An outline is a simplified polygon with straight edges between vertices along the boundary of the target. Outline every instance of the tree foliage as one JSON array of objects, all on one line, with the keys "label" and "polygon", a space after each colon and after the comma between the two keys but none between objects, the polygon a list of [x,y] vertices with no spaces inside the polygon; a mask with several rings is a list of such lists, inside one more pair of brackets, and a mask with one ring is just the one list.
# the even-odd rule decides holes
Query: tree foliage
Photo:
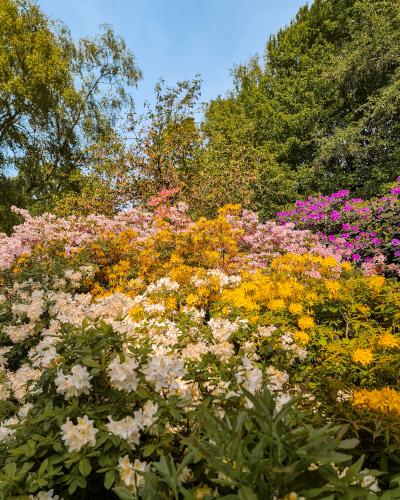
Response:
[{"label": "tree foliage", "polygon": [[[233,67],[234,89],[225,97],[211,101],[207,107],[204,129],[217,156],[223,159],[225,151],[253,150],[264,159],[271,155],[277,164],[276,177],[268,173],[268,168],[261,166],[266,184],[271,183],[275,189],[253,190],[253,196],[263,208],[266,215],[272,215],[269,207],[270,193],[281,192],[281,207],[293,201],[296,196],[306,196],[320,192],[328,193],[340,189],[349,189],[354,194],[367,197],[383,194],[386,185],[394,181],[399,170],[398,127],[398,93],[399,63],[398,55],[400,8],[398,2],[387,0],[316,0],[311,7],[303,6],[292,22],[269,39],[262,60],[256,55],[247,64]],[[251,165],[256,168],[257,162],[253,160]]]},{"label": "tree foliage", "polygon": [[126,88],[135,84],[142,77],[133,54],[127,49],[123,40],[115,35],[111,27],[107,25],[102,26],[102,33],[92,38],[84,38],[74,43],[66,27],[46,16],[35,2],[28,0],[0,0],[0,6],[0,168],[10,177],[14,176],[17,194],[21,185],[25,206],[33,206],[38,211],[42,211],[51,204],[53,197],[66,190],[79,191],[80,186],[76,179],[79,151],[93,139],[108,133],[119,117],[121,111],[130,111],[134,103]]}]

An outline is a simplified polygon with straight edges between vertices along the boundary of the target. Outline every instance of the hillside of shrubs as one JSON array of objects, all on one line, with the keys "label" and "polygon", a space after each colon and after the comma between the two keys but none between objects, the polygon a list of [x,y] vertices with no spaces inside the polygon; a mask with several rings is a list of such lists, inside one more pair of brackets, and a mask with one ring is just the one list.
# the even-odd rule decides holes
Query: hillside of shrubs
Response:
[{"label": "hillside of shrubs", "polygon": [[295,204],[293,211],[279,214],[276,221],[260,221],[258,214],[232,204],[220,209],[217,218],[192,220],[177,191],[163,191],[148,200],[146,209],[130,209],[112,217],[97,215],[60,217],[48,213],[34,218],[26,211],[14,208],[24,219],[11,236],[1,235],[1,287],[0,291],[1,359],[0,493],[2,499],[73,499],[77,498],[164,499],[347,499],[400,498],[400,394],[397,389],[400,364],[400,289],[396,247],[400,247],[397,188],[388,197],[374,201],[351,200],[345,191]]},{"label": "hillside of shrubs", "polygon": [[[232,69],[233,90],[201,106],[201,77],[169,84],[161,80],[155,85],[156,103],[137,116],[130,90],[143,78],[133,54],[107,24],[102,34],[74,42],[66,26],[48,17],[34,0],[0,0],[0,500],[400,500],[400,99],[400,2],[393,0],[315,0],[267,42],[263,59],[256,56]],[[203,110],[200,122],[193,112]]]}]

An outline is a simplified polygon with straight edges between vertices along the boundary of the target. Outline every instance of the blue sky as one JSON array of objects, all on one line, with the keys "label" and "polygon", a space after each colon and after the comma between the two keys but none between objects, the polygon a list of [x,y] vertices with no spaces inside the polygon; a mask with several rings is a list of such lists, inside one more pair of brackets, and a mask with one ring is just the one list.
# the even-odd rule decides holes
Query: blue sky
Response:
[{"label": "blue sky", "polygon": [[137,89],[132,93],[139,110],[145,100],[153,101],[153,87],[159,78],[163,77],[168,85],[173,85],[177,80],[191,79],[197,74],[201,74],[203,81],[201,101],[208,101],[220,94],[224,95],[231,86],[230,68],[236,63],[244,63],[248,58],[256,53],[262,54],[269,35],[289,23],[305,0],[115,0],[39,0],[41,7],[48,15],[61,20],[68,25],[74,39],[98,33],[98,26],[103,23],[111,24],[116,34],[122,36],[136,57],[144,76]]}]

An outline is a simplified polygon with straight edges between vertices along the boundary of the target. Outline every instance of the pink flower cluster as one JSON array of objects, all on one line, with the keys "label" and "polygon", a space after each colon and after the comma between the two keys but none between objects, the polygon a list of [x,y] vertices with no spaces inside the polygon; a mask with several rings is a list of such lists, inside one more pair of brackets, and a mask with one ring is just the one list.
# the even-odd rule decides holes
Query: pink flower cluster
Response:
[{"label": "pink flower cluster", "polygon": [[[360,198],[348,200],[349,192],[344,190],[326,197],[320,196],[314,198],[309,197],[307,201],[297,201],[292,211],[277,214],[279,222],[284,226],[291,224],[300,229],[309,229],[313,232],[317,233],[322,241],[348,249],[350,253],[350,261],[359,265],[367,274],[381,273],[385,270],[399,274],[400,267],[397,262],[400,257],[400,251],[395,248],[400,245],[400,233],[398,219],[399,199],[395,196],[382,197],[378,200],[365,201]],[[393,195],[400,193],[400,187],[391,191]]]},{"label": "pink flower cluster", "polygon": [[273,258],[285,253],[291,253],[300,255],[306,253],[310,253],[326,257],[335,257],[339,264],[342,260],[348,260],[350,253],[349,249],[337,242],[333,244],[326,242],[318,234],[313,234],[308,230],[296,230],[294,223],[289,223],[283,226],[275,222],[266,221],[264,224],[259,221],[259,215],[254,212],[244,210],[241,217],[227,216],[234,228],[242,230],[243,233],[239,240],[246,255],[245,259],[249,266],[255,268],[260,268],[267,267]]},{"label": "pink flower cluster", "polygon": [[[155,235],[167,223],[172,231],[181,232],[195,223],[186,215],[187,205],[180,202],[175,206],[170,207],[157,200],[154,212],[132,209],[120,213],[113,218],[97,215],[82,217],[71,216],[66,218],[60,218],[48,213],[33,218],[27,211],[13,207],[13,210],[25,218],[25,222],[14,228],[14,232],[10,237],[0,233],[0,269],[7,269],[22,254],[30,254],[33,248],[39,244],[45,247],[51,242],[58,242],[68,255],[91,244],[106,233],[120,234],[128,229],[133,229],[139,236],[139,240],[144,240]],[[361,258],[355,251],[359,245],[357,237],[352,244],[346,238],[322,234],[314,234],[308,229],[296,229],[295,223],[288,221],[285,225],[275,222],[260,223],[258,213],[244,210],[241,216],[227,215],[233,229],[237,231],[237,237],[244,256],[233,260],[240,266],[244,264],[253,269],[268,267],[272,259],[285,253],[301,254],[310,253],[324,257],[334,257],[339,264],[343,260],[357,262]],[[383,255],[378,254],[371,258],[365,258],[361,266],[366,274],[382,273],[385,267]],[[351,226],[349,231],[357,231],[359,227]],[[391,263],[392,270],[397,271],[397,265]],[[371,232],[370,237],[375,236]],[[160,223],[161,218],[164,222]]]},{"label": "pink flower cluster", "polygon": [[144,240],[153,235],[161,229],[160,220],[161,216],[165,216],[173,230],[181,231],[193,222],[186,215],[187,206],[183,203],[179,203],[177,207],[167,207],[161,212],[152,212],[133,209],[121,212],[112,218],[100,215],[92,215],[85,217],[72,216],[65,218],[59,218],[51,213],[46,213],[38,217],[31,216],[28,211],[12,207],[13,211],[23,216],[26,222],[14,227],[14,233],[9,237],[5,233],[0,233],[0,269],[8,269],[17,257],[23,254],[30,254],[33,247],[39,244],[45,246],[51,242],[59,242],[62,246],[67,255],[92,243],[103,234],[108,232],[116,234],[120,234],[129,228],[138,233],[140,239]]}]

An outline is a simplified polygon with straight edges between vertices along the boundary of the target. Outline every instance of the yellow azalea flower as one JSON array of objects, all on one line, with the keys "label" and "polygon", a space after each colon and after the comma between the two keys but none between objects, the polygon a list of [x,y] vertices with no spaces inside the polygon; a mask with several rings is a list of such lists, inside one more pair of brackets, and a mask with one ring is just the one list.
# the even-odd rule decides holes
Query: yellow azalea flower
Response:
[{"label": "yellow azalea flower", "polygon": [[274,310],[285,307],[285,304],[283,299],[276,299],[269,301],[267,305],[269,310]]},{"label": "yellow azalea flower", "polygon": [[305,300],[311,305],[312,305],[317,301],[318,297],[317,293],[311,292],[305,296]]},{"label": "yellow azalea flower", "polygon": [[204,484],[202,488],[198,488],[194,493],[195,498],[198,500],[200,500],[205,497],[211,494],[212,492],[212,490],[209,486],[205,485]]},{"label": "yellow azalea flower", "polygon": [[399,341],[391,334],[387,333],[380,337],[379,340],[379,345],[384,348],[395,348],[399,347]]},{"label": "yellow azalea flower", "polygon": [[340,284],[336,281],[330,280],[325,283],[325,285],[326,289],[331,292],[333,293],[337,293],[338,292],[340,288]]},{"label": "yellow azalea flower", "polygon": [[383,276],[373,275],[374,276],[370,276],[367,281],[369,287],[372,288],[380,288],[384,285],[385,281],[385,279]]},{"label": "yellow azalea flower", "polygon": [[325,267],[330,267],[332,268],[337,267],[338,264],[336,259],[333,257],[326,257],[323,261],[324,268]]},{"label": "yellow azalea flower", "polygon": [[302,313],[303,312],[303,308],[302,304],[298,303],[292,303],[289,307],[289,311],[293,314],[298,315]]},{"label": "yellow azalea flower", "polygon": [[385,413],[394,414],[400,416],[400,394],[394,389],[387,387],[380,390],[369,391],[365,389],[354,392],[352,403],[355,406],[365,407],[373,411],[379,411]]},{"label": "yellow azalea flower", "polygon": [[198,296],[193,294],[189,294],[186,300],[186,302],[188,306],[192,306],[196,305],[199,301],[199,297]]},{"label": "yellow azalea flower", "polygon": [[342,262],[340,265],[343,270],[347,272],[351,271],[352,267],[350,263],[348,262]]},{"label": "yellow azalea flower", "polygon": [[173,310],[176,308],[177,302],[176,298],[174,297],[167,297],[165,300],[166,309],[169,310]]},{"label": "yellow azalea flower", "polygon": [[369,349],[365,349],[357,348],[354,353],[353,352],[352,358],[354,362],[362,364],[364,366],[366,366],[371,363],[373,359],[373,355],[371,350]]},{"label": "yellow azalea flower", "polygon": [[299,327],[304,330],[313,328],[315,325],[313,318],[308,316],[304,316],[300,318],[299,317],[298,323]]},{"label": "yellow azalea flower", "polygon": [[298,331],[294,333],[294,339],[297,344],[301,344],[304,345],[308,344],[308,343],[310,339],[309,335],[305,332],[303,331]]},{"label": "yellow azalea flower", "polygon": [[358,305],[357,308],[363,315],[367,315],[370,310],[370,308],[368,306]]}]

